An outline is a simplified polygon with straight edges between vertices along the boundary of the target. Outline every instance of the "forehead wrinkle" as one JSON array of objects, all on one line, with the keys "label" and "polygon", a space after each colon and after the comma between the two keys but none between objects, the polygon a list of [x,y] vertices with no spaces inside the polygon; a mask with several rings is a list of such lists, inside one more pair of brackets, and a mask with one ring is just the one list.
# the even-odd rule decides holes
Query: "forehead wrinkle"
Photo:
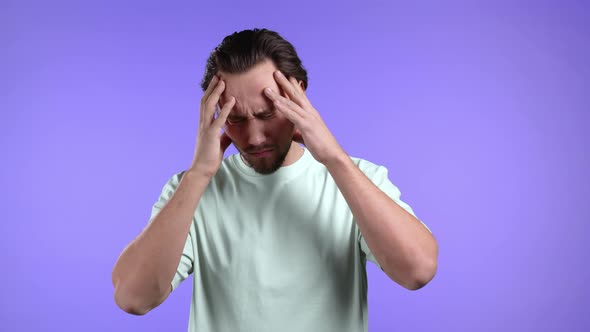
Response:
[{"label": "forehead wrinkle", "polygon": [[222,95],[222,100],[227,101],[231,95],[236,98],[236,103],[231,112],[232,115],[241,116],[247,116],[250,114],[256,114],[262,111],[273,109],[272,101],[264,94],[263,89],[268,86],[276,90],[280,90],[273,77],[273,68],[267,68],[268,64],[265,66],[259,66],[246,73],[234,74],[221,73],[220,76],[222,80],[226,81],[226,88]]},{"label": "forehead wrinkle", "polygon": [[[229,116],[241,116],[248,117],[250,113],[251,114],[255,115],[265,113],[271,110],[272,109],[266,106],[265,106],[263,107],[259,107],[254,110],[255,111],[250,112],[246,111],[245,112],[243,108],[235,108],[230,112]],[[249,108],[250,110],[253,108]]]},{"label": "forehead wrinkle", "polygon": [[[250,114],[258,114],[272,109],[269,102],[265,100],[263,104],[261,104],[257,101],[250,103],[243,102],[238,98],[236,98],[236,103],[229,115],[240,116],[247,116]],[[252,106],[253,103],[257,106]]]}]

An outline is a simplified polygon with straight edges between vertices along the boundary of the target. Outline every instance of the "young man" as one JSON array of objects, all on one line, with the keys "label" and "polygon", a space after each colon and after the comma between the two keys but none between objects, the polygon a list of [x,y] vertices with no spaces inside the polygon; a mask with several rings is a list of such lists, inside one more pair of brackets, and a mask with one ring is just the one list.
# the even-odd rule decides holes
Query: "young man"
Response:
[{"label": "young man", "polygon": [[[200,123],[193,162],[188,169],[171,176],[154,206],[149,224],[123,251],[112,271],[116,302],[125,312],[143,315],[164,301],[172,290],[194,272],[194,279],[189,331],[367,331],[367,298],[366,259],[374,262],[395,282],[408,289],[419,289],[431,280],[436,273],[438,250],[436,241],[427,227],[417,219],[409,205],[400,200],[400,191],[388,180],[386,168],[362,159],[348,156],[338,143],[306,96],[307,74],[292,45],[274,31],[254,29],[231,34],[210,54],[202,84],[204,92],[200,107]],[[239,153],[223,159],[224,152],[232,142]]]}]

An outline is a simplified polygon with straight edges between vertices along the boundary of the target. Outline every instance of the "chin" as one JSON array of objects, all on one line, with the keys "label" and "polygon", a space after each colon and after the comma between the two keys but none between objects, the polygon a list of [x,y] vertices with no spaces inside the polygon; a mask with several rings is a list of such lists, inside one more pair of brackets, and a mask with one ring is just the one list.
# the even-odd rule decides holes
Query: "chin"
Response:
[{"label": "chin", "polygon": [[[271,174],[275,172],[282,166],[287,155],[290,150],[290,144],[285,151],[274,150],[272,155],[265,158],[260,159],[253,157],[248,156],[243,158],[257,173],[266,175]],[[242,153],[242,156],[247,155],[247,154]]]},{"label": "chin", "polygon": [[254,160],[246,159],[251,166],[257,173],[266,175],[271,174],[277,171],[282,165],[285,158],[277,155],[275,150],[273,157],[272,155],[270,160]]}]

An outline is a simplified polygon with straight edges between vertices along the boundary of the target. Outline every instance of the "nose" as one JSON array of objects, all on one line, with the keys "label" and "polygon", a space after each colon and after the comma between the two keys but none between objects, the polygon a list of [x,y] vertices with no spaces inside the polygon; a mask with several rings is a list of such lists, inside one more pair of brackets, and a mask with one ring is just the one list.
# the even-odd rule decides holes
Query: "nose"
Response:
[{"label": "nose", "polygon": [[252,119],[254,120],[249,121],[246,129],[247,135],[248,144],[251,146],[258,147],[265,143],[266,139],[265,134],[265,130],[264,125],[261,120],[256,119]]}]

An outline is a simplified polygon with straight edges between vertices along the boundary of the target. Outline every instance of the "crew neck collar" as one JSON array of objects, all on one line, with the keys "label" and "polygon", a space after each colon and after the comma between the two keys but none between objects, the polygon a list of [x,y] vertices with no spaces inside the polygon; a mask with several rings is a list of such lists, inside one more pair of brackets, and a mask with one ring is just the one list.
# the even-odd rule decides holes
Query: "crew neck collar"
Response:
[{"label": "crew neck collar", "polygon": [[287,166],[282,166],[273,173],[271,174],[262,174],[258,173],[251,167],[246,164],[242,159],[239,152],[231,156],[232,161],[239,171],[245,175],[252,177],[263,178],[280,178],[296,176],[298,174],[306,168],[307,168],[313,159],[313,157],[309,151],[304,147],[302,145],[303,152],[302,156],[297,160],[293,163]]}]

